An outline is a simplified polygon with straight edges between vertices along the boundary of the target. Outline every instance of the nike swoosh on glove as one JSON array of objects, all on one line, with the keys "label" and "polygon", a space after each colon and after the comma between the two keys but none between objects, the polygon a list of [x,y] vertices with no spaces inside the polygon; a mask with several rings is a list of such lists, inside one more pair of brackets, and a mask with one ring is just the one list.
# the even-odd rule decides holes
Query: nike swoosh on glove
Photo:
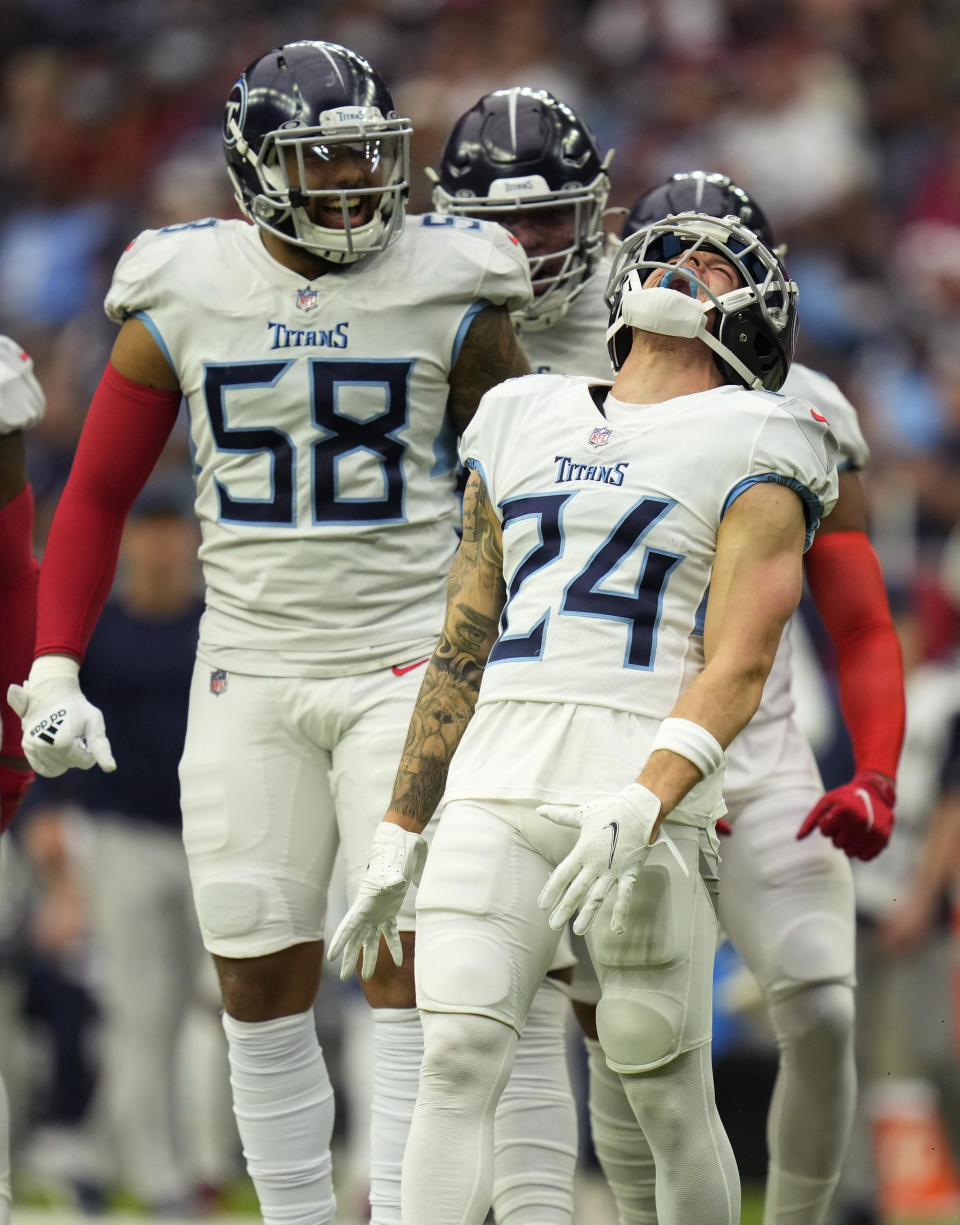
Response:
[{"label": "nike swoosh on glove", "polygon": [[589,929],[608,892],[616,883],[618,890],[611,920],[611,930],[623,932],[626,912],[636,879],[636,871],[650,851],[650,836],[660,812],[660,799],[641,784],[634,783],[627,786],[618,796],[573,807],[558,805],[541,805],[537,810],[539,814],[564,827],[579,828],[579,836],[573,849],[551,874],[539,897],[539,907],[550,911],[549,924],[555,930],[561,930],[576,910],[580,910],[572,930],[581,935]]},{"label": "nike swoosh on glove", "polygon": [[74,673],[26,680],[23,685],[10,684],[6,701],[20,717],[23,727],[22,745],[27,761],[37,773],[46,777],[58,777],[71,767],[88,769],[97,764],[104,772],[113,772],[116,766],[105,731],[104,719],[100,710],[86,699],[81,692],[74,665]]},{"label": "nike swoosh on glove", "polygon": [[874,771],[858,771],[850,782],[826,793],[805,819],[796,837],[803,840],[817,827],[850,857],[870,860],[882,851],[888,843],[894,824],[895,786],[886,776]]},{"label": "nike swoosh on glove", "polygon": [[362,949],[361,977],[365,981],[370,978],[376,966],[382,933],[395,965],[401,966],[403,955],[396,919],[408,887],[420,881],[428,846],[421,836],[394,823],[383,821],[377,828],[371,843],[366,867],[356,898],[335,932],[328,953],[328,959],[333,960],[342,952],[341,979],[346,981],[352,974]]}]

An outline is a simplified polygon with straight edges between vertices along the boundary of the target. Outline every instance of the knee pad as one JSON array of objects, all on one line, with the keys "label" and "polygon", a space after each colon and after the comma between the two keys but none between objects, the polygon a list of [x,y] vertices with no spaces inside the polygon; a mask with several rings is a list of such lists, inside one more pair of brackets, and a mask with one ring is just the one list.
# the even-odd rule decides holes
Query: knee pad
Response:
[{"label": "knee pad", "polygon": [[444,934],[419,939],[415,965],[418,1008],[439,1011],[455,1011],[461,1009],[494,1009],[508,1001],[512,991],[513,973],[511,963],[502,949],[492,939],[469,932],[457,932],[448,930]]},{"label": "knee pad", "polygon": [[311,881],[249,872],[232,878],[194,874],[194,902],[205,948],[212,954],[235,958],[247,958],[265,955],[303,943],[323,939],[326,893]]},{"label": "knee pad", "polygon": [[201,883],[196,892],[195,903],[199,921],[204,932],[216,937],[237,937],[247,935],[257,928],[267,909],[267,899],[256,881],[209,880]]},{"label": "knee pad", "polygon": [[779,1044],[790,1047],[812,1059],[811,1074],[822,1067],[834,1068],[838,1051],[845,1051],[853,1041],[856,1008],[853,989],[844,982],[812,983],[799,990],[771,999],[770,1016]]},{"label": "knee pad", "polygon": [[[457,1096],[460,1107],[469,1098],[486,1101],[495,1080],[506,1081],[519,1036],[513,1029],[490,1017],[479,1015],[433,1012],[423,1012],[421,1016],[424,1039],[424,1052],[421,1068],[419,1094],[439,1103],[452,1094]],[[502,1089],[502,1082],[495,1096],[489,1098],[489,1108],[491,1120]]]},{"label": "knee pad", "polygon": [[775,963],[786,978],[794,983],[835,982],[853,986],[855,982],[855,941],[852,914],[850,924],[845,924],[835,914],[811,912],[798,918],[783,930],[775,955]]},{"label": "knee pad", "polygon": [[661,993],[647,990],[631,998],[604,996],[597,1007],[597,1029],[599,1040],[610,1067],[619,1072],[632,1073],[649,1070],[669,1062],[680,1053],[685,1007],[683,1002]]}]

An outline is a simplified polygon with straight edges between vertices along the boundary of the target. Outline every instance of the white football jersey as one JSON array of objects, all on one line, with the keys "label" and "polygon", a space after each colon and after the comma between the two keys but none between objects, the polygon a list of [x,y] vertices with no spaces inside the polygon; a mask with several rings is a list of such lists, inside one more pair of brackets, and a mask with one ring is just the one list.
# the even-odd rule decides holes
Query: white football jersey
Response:
[{"label": "white football jersey", "polygon": [[199,656],[215,666],[253,674],[329,676],[369,670],[431,650],[442,623],[447,572],[456,546],[459,506],[455,488],[456,439],[446,411],[450,372],[474,314],[488,303],[517,309],[530,299],[529,271],[520,245],[499,226],[455,217],[408,216],[401,238],[388,249],[310,280],[271,259],[255,226],[213,219],[142,233],[120,259],[104,307],[114,321],[136,316],[149,328],[177,375],[189,408],[207,605],[200,632]]},{"label": "white football jersey", "polygon": [[[547,703],[610,708],[645,720],[647,743],[702,665],[702,620],[720,523],[731,502],[755,483],[773,480],[790,486],[803,498],[809,537],[836,500],[835,441],[827,428],[801,400],[729,386],[649,405],[626,405],[608,395],[603,413],[594,403],[588,378],[534,375],[508,381],[487,394],[461,442],[461,461],[480,472],[502,524],[507,601],[481,685],[475,717],[456,756],[470,755],[471,739],[485,737],[484,707],[504,703]],[[544,762],[555,762],[558,748],[533,719],[528,730],[521,723],[501,737],[504,793],[517,793],[517,775],[542,773]],[[647,754],[642,743],[629,767],[635,772]],[[463,766],[455,759],[451,772],[455,789]],[[715,778],[697,786],[718,790]]]},{"label": "white football jersey", "polygon": [[[535,371],[591,375],[605,379],[612,377],[605,338],[609,315],[602,296],[609,270],[609,260],[604,260],[567,315],[549,330],[521,334],[521,342]],[[791,628],[788,623],[765,686],[759,710],[752,721],[728,749],[726,792],[753,791],[769,776],[770,763],[777,761],[786,730],[773,725],[791,716],[795,708],[791,690],[792,669]],[[839,448],[838,470],[862,470],[869,462],[869,449],[860,428],[856,410],[833,380],[795,361],[780,392],[805,400],[826,418]]]},{"label": "white football jersey", "polygon": [[603,258],[580,292],[573,300],[567,313],[551,328],[528,331],[521,326],[519,330],[521,344],[529,360],[533,372],[586,375],[605,380],[613,379],[614,374],[605,343],[605,334],[609,312],[604,301],[603,294],[609,275],[611,260]]},{"label": "white football jersey", "polygon": [[36,424],[42,419],[45,409],[45,396],[33,372],[34,368],[32,359],[17,343],[7,336],[0,335],[0,435],[28,428]]},{"label": "white football jersey", "polygon": [[861,431],[856,409],[832,379],[800,363],[793,362],[780,392],[808,401],[827,419],[839,447],[838,471],[865,469],[869,463],[870,455],[868,446]]}]

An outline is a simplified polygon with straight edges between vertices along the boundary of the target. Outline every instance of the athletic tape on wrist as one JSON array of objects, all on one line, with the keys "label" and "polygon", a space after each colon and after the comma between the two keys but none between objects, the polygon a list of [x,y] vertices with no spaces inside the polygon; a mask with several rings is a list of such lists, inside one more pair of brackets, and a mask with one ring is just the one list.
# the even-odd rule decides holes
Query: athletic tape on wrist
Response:
[{"label": "athletic tape on wrist", "polygon": [[670,750],[692,762],[705,778],[725,763],[725,753],[716,738],[706,729],[697,723],[684,718],[672,717],[661,722],[651,747],[651,752],[662,749]]}]

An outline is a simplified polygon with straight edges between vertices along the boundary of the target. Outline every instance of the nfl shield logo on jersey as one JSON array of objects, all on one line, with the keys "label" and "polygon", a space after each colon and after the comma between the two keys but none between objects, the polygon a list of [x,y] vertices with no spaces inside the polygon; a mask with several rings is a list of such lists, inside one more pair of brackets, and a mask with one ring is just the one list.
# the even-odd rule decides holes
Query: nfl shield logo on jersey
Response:
[{"label": "nfl shield logo on jersey", "polygon": [[305,311],[312,310],[317,304],[318,298],[318,294],[317,290],[309,287],[298,289],[297,294],[296,305],[298,309]]},{"label": "nfl shield logo on jersey", "polygon": [[227,685],[227,674],[225,670],[213,670],[210,675],[210,690],[216,697],[225,692]]},{"label": "nfl shield logo on jersey", "polygon": [[611,427],[603,426],[597,426],[592,432],[588,441],[591,446],[598,447],[606,445],[609,441],[613,432]]}]

